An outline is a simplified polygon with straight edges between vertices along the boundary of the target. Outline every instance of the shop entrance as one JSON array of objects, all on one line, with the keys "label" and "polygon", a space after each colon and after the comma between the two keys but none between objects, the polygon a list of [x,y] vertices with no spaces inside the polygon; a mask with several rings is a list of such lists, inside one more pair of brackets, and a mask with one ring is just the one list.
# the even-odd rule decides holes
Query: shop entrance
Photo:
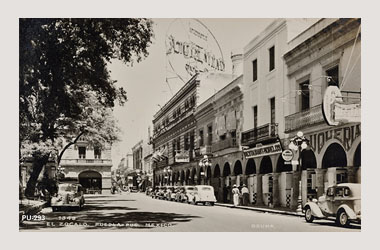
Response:
[{"label": "shop entrance", "polygon": [[79,182],[82,186],[86,194],[101,194],[102,190],[102,178],[101,174],[95,171],[84,171],[78,175]]}]

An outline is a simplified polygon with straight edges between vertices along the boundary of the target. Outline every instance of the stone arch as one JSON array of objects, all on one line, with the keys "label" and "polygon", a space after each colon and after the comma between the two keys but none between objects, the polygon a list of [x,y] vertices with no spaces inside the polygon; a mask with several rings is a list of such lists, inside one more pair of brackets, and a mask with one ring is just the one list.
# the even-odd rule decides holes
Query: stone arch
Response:
[{"label": "stone arch", "polygon": [[279,157],[277,161],[276,167],[276,171],[277,173],[286,172],[292,171],[292,164],[285,164],[285,162],[283,158],[281,157]]},{"label": "stone arch", "polygon": [[256,174],[256,165],[254,159],[251,158],[250,160],[249,158],[246,164],[245,174],[248,175],[252,174]]},{"label": "stone arch", "polygon": [[226,177],[230,175],[231,173],[230,165],[227,161],[224,165],[223,170],[223,177]]},{"label": "stone arch", "polygon": [[273,171],[272,162],[270,157],[268,156],[264,156],[261,161],[260,165],[260,169],[259,173],[262,174],[272,173]]},{"label": "stone arch", "polygon": [[330,167],[346,167],[347,165],[347,157],[346,153],[344,149],[340,144],[336,143],[332,143],[327,147],[322,159],[322,168],[326,169]]},{"label": "stone arch", "polygon": [[353,159],[353,165],[356,167],[361,167],[361,143],[359,143],[355,151]]},{"label": "stone arch", "polygon": [[238,159],[235,163],[234,167],[234,171],[233,172],[235,176],[243,174],[242,167],[242,165],[240,161]]},{"label": "stone arch", "polygon": [[301,153],[301,161],[300,163],[302,167],[302,170],[311,169],[316,169],[317,167],[317,162],[316,157],[313,151],[314,150],[308,149],[310,150],[303,150]]},{"label": "stone arch", "polygon": [[97,192],[101,193],[102,187],[102,176],[100,172],[92,170],[84,170],[78,174],[78,180],[80,184],[81,184],[85,191],[85,193],[90,193]]},{"label": "stone arch", "polygon": [[206,179],[209,180],[212,176],[211,168],[209,165],[206,170]]},{"label": "stone arch", "polygon": [[215,167],[213,176],[214,178],[222,176],[221,175],[219,164],[218,163]]}]

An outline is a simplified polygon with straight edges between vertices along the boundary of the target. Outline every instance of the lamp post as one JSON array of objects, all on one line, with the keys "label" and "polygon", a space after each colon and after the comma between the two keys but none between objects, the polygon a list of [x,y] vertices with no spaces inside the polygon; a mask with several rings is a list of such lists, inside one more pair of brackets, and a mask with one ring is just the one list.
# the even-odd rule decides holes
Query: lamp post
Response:
[{"label": "lamp post", "polygon": [[166,167],[165,166],[164,170],[166,182],[166,185],[168,185],[170,176],[171,176],[172,170],[170,166]]},{"label": "lamp post", "polygon": [[298,171],[300,176],[299,183],[298,203],[297,210],[298,213],[302,213],[302,183],[301,185],[302,178],[301,173],[302,175],[301,155],[302,150],[306,149],[308,146],[308,139],[306,139],[302,131],[299,131],[294,138],[290,139],[289,149],[290,149],[297,152],[298,150],[298,154],[297,171]]},{"label": "lamp post", "polygon": [[200,173],[201,177],[201,180],[206,176],[204,171],[207,171],[207,167],[211,167],[212,165],[211,159],[209,159],[207,155],[204,155],[204,158],[199,161],[199,166],[204,168],[203,172]]}]

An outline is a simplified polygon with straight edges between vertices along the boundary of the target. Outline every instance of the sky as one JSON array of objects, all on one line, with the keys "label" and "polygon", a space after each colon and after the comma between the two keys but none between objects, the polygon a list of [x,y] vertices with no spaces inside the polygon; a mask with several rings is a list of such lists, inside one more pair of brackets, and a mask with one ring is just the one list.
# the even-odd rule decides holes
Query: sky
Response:
[{"label": "sky", "polygon": [[[149,55],[142,62],[133,64],[133,66],[128,66],[116,60],[109,65],[112,79],[117,80],[117,86],[122,86],[127,92],[128,101],[122,107],[118,106],[114,109],[114,114],[122,131],[121,137],[121,141],[114,144],[112,148],[112,159],[114,169],[118,165],[120,161],[141,139],[147,140],[148,136],[148,127],[150,126],[152,132],[152,122],[153,116],[172,96],[183,84],[183,83],[175,79],[169,80],[170,90],[165,78],[173,76],[167,65],[165,38],[166,35],[172,32],[173,23],[175,23],[176,19],[166,18],[164,19],[153,19],[153,26],[154,36],[152,44],[148,49]],[[237,51],[241,50],[273,20],[268,18],[262,19],[226,19],[215,18],[211,19],[199,19],[212,33],[218,42],[220,46],[226,65],[226,73],[232,73],[231,55],[231,51]]]}]

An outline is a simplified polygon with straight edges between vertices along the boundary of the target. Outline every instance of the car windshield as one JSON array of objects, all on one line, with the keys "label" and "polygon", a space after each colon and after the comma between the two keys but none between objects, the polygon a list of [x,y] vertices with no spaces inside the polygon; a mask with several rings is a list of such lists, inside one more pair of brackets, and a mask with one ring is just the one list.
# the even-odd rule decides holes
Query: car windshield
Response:
[{"label": "car windshield", "polygon": [[76,188],[77,186],[70,184],[62,184],[64,185],[59,185],[59,192],[76,192]]},{"label": "car windshield", "polygon": [[195,188],[193,187],[187,187],[186,190],[195,190]]},{"label": "car windshield", "polygon": [[203,187],[202,190],[205,191],[211,191],[213,190],[209,187]]}]

